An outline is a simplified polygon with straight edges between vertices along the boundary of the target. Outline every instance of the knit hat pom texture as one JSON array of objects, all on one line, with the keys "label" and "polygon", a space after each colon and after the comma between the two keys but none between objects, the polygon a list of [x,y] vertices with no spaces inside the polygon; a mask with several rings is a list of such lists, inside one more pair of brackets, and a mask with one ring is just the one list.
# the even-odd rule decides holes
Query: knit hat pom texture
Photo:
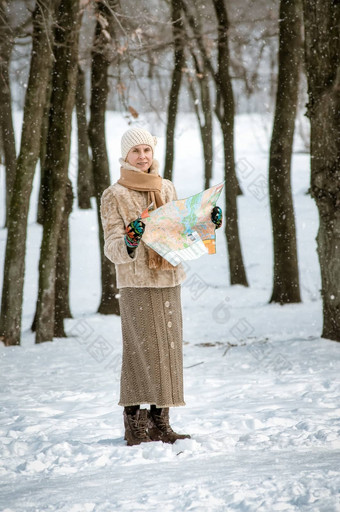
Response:
[{"label": "knit hat pom texture", "polygon": [[122,158],[125,160],[129,152],[133,147],[141,144],[145,144],[151,146],[153,153],[155,147],[157,143],[157,138],[151,135],[147,130],[137,127],[133,127],[125,132],[122,137],[121,142],[121,148]]}]

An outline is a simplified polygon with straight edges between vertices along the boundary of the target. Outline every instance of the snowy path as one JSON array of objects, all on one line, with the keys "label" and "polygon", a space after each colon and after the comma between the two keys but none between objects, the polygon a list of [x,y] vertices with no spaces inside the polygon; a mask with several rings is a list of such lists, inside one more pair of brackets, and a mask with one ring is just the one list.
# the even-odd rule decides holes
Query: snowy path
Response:
[{"label": "snowy path", "polygon": [[[336,402],[340,394],[339,374],[340,354],[337,344],[320,339],[263,343],[253,340],[252,345],[233,347],[225,353],[225,346],[200,346],[189,344],[185,346],[186,386],[187,407],[173,410],[173,423],[178,429],[190,432],[193,439],[178,442],[173,446],[155,443],[128,448],[124,445],[121,411],[116,405],[118,383],[116,378],[112,397],[112,373],[92,357],[88,351],[79,349],[79,342],[71,338],[44,345],[43,355],[40,347],[2,349],[1,403],[0,432],[2,446],[0,508],[5,511],[75,511],[154,510],[179,511],[183,510],[236,511],[310,511],[335,512],[340,510],[340,404]],[[290,367],[261,366],[253,348],[269,344],[273,362],[278,355],[289,360]]]},{"label": "snowy path", "polygon": [[[191,510],[231,510],[286,511],[301,510],[310,511],[321,510],[326,512],[336,510],[334,495],[337,491],[337,485],[330,472],[327,485],[319,473],[327,470],[330,464],[336,465],[339,458],[339,451],[332,454],[322,453],[302,453],[281,452],[279,456],[272,454],[261,455],[261,465],[258,464],[258,456],[244,450],[237,455],[231,453],[225,461],[225,455],[217,455],[202,463],[201,459],[186,461],[157,461],[142,467],[148,462],[144,460],[131,467],[113,463],[102,469],[84,470],[71,478],[67,475],[50,477],[24,481],[15,491],[17,497],[14,501],[12,489],[7,499],[11,501],[13,510],[58,510],[68,512],[102,511],[161,510],[168,511]],[[1,500],[6,500],[6,493]],[[44,503],[40,509],[39,503]]]}]

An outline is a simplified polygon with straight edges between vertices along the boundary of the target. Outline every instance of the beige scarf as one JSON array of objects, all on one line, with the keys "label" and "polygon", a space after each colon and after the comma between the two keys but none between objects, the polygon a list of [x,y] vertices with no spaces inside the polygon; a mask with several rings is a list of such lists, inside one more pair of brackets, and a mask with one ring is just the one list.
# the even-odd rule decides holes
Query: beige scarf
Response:
[{"label": "beige scarf", "polygon": [[[120,159],[121,167],[121,175],[118,183],[129,189],[148,192],[148,205],[153,203],[153,210],[163,205],[164,203],[161,196],[162,182],[162,178],[158,173],[158,162],[154,160],[152,165],[148,173],[143,172],[127,163],[122,159]],[[172,270],[172,269],[176,268],[151,248],[147,246],[148,254],[148,265],[150,269]]]}]

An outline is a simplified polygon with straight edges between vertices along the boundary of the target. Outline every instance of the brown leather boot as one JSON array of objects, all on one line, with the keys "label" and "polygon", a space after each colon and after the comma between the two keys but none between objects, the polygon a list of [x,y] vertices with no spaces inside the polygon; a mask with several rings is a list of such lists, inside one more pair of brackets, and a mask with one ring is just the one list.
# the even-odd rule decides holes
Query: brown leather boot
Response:
[{"label": "brown leather boot", "polygon": [[147,409],[138,409],[135,414],[127,414],[125,410],[124,411],[125,441],[126,440],[128,446],[138,445],[144,442],[150,442],[151,440],[147,432],[148,422],[148,413]]},{"label": "brown leather boot", "polygon": [[176,440],[190,438],[190,435],[186,434],[179,434],[173,431],[169,423],[169,408],[163,408],[157,410],[161,413],[154,412],[152,409],[149,413],[148,433],[151,440],[154,441],[161,441],[165,443],[173,444]]}]

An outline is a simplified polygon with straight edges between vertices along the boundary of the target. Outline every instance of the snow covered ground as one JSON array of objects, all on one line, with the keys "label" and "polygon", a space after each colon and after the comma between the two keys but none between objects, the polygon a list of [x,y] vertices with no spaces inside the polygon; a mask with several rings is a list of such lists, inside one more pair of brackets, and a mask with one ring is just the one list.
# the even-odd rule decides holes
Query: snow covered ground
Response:
[{"label": "snow covered ground", "polygon": [[[95,211],[79,211],[76,206],[71,216],[72,261],[71,280],[71,305],[74,318],[66,322],[68,338],[36,346],[29,330],[35,306],[41,228],[34,223],[37,180],[35,185],[30,216],[22,343],[20,347],[0,347],[0,510],[4,512],[99,512],[156,510],[169,511],[235,511],[248,512],[301,511],[340,512],[340,344],[320,338],[321,322],[320,280],[315,241],[318,221],[315,205],[306,192],[309,185],[309,158],[300,152],[297,140],[293,163],[293,183],[303,304],[282,307],[268,304],[271,291],[272,269],[271,231],[266,183],[267,167],[268,130],[258,116],[238,116],[236,126],[236,157],[239,177],[245,193],[239,200],[240,229],[244,257],[250,288],[229,286],[226,246],[223,232],[217,232],[217,255],[203,257],[187,266],[187,279],[183,286],[185,393],[187,407],[171,410],[173,428],[192,434],[192,438],[169,445],[154,442],[136,447],[126,447],[123,438],[122,410],[118,405],[121,339],[119,318],[96,315],[99,298],[99,260]],[[174,182],[181,198],[203,190],[202,157],[197,129],[192,117],[184,115],[179,121]],[[118,178],[119,136],[127,125],[118,115],[109,114],[107,128],[113,182]],[[220,139],[216,134],[214,184],[223,180]],[[0,232],[0,257],[3,262],[6,232],[3,228]],[[163,162],[164,141],[160,140],[157,152]],[[74,173],[76,161],[73,149],[72,168]],[[162,127],[152,126],[154,133],[159,133]]]}]

